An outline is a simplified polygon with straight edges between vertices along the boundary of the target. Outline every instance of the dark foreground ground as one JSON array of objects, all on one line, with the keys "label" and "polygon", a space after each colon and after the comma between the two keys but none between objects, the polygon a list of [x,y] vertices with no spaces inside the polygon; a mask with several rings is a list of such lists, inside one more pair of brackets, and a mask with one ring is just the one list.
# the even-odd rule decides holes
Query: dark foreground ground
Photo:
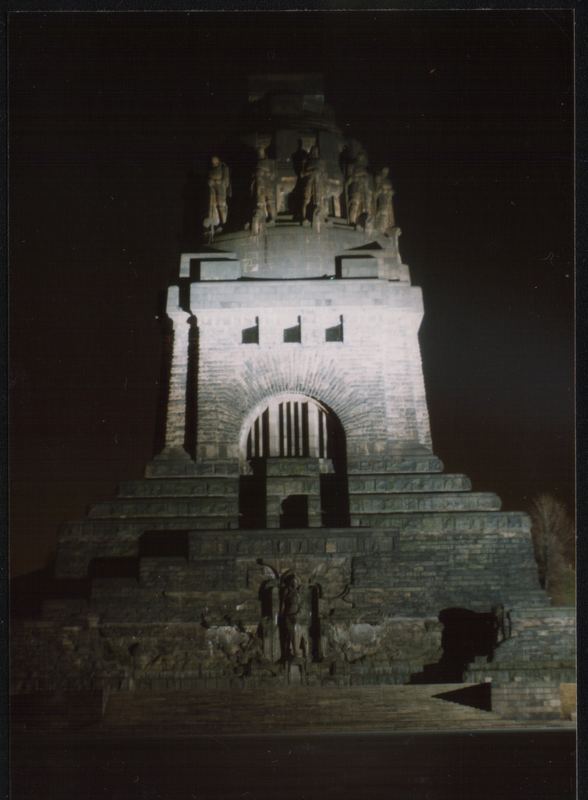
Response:
[{"label": "dark foreground ground", "polygon": [[569,800],[575,797],[575,732],[571,730],[448,733],[299,735],[196,737],[191,738],[111,739],[70,735],[14,737],[12,743],[11,800],[256,800],[270,798],[289,800],[330,800],[334,798],[404,800]]}]

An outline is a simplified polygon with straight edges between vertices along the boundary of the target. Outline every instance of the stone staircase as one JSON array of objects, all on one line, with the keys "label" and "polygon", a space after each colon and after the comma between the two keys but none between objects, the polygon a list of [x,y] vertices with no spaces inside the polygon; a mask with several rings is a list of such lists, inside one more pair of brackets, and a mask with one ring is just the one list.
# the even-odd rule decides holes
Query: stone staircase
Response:
[{"label": "stone staircase", "polygon": [[150,690],[110,694],[101,728],[113,734],[147,734],[157,729],[158,734],[214,734],[315,733],[422,730],[469,730],[514,728],[520,726],[520,722],[504,719],[492,712],[436,697],[445,693],[457,695],[460,689],[472,689],[472,684],[437,684],[414,686],[387,686],[332,688],[292,687],[268,690],[254,689],[154,692]]},{"label": "stone staircase", "polygon": [[77,730],[94,726],[100,722],[105,708],[106,697],[101,690],[85,691],[66,690],[58,691],[32,692],[12,695],[10,699],[10,715],[12,732],[44,731]]}]

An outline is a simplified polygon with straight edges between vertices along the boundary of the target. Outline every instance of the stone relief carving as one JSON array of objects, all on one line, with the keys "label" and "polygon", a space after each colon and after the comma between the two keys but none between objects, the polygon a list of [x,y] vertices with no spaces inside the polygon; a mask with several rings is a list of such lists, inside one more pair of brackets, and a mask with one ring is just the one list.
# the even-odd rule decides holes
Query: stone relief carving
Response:
[{"label": "stone relief carving", "polygon": [[92,629],[73,626],[65,632],[44,628],[27,637],[26,648],[18,650],[25,661],[12,663],[18,691],[38,690],[48,686],[66,688],[96,688],[101,686],[126,691],[157,685],[154,681],[213,680],[289,681],[290,665],[298,665],[304,680],[320,681],[340,672],[344,674],[354,664],[387,664],[407,675],[441,658],[441,624],[437,620],[392,618],[376,611],[367,617],[352,604],[348,585],[333,596],[321,595],[320,588],[290,570],[267,578],[259,597],[269,591],[273,596],[263,598],[258,622],[234,622],[226,614],[223,622],[213,613],[199,622],[154,631],[151,627],[110,628],[104,624]]},{"label": "stone relief carving", "polygon": [[406,661],[420,664],[436,662],[442,656],[441,635],[443,626],[437,620],[412,621],[385,620],[378,624],[363,622],[350,623],[345,620],[339,620],[335,612],[326,620],[325,631],[326,648],[325,657],[332,662],[341,661],[349,663],[375,658],[388,662]]},{"label": "stone relief carving", "polygon": [[[320,593],[320,587],[309,580],[303,580],[292,569],[288,568],[280,574],[274,567],[258,558],[257,563],[271,573],[271,577],[264,580],[259,593],[262,616],[260,626],[264,640],[264,651],[267,657],[275,659],[277,654],[282,662],[296,660],[309,661],[318,654],[320,622],[317,616],[317,607],[316,598]],[[316,611],[313,615],[313,605]]]},{"label": "stone relief carving", "polygon": [[279,619],[283,644],[282,655],[284,660],[288,660],[301,658],[306,661],[310,654],[310,615],[308,591],[301,584],[295,573],[288,573],[281,582],[282,586]]}]

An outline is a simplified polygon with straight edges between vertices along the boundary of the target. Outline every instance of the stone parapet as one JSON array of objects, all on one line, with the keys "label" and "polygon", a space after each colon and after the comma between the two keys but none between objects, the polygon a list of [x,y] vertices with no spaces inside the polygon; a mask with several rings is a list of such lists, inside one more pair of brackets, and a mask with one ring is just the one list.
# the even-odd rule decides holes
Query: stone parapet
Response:
[{"label": "stone parapet", "polygon": [[353,307],[370,310],[374,306],[406,311],[417,316],[419,324],[423,314],[422,289],[403,283],[385,282],[374,279],[358,279],[344,280],[297,280],[294,291],[291,282],[278,280],[250,281],[239,282],[239,292],[235,291],[235,282],[191,283],[190,306],[193,314],[216,309],[233,310],[250,308],[275,310],[289,307],[308,308],[335,307]]},{"label": "stone parapet", "polygon": [[[244,277],[254,279],[287,279],[351,277],[361,276],[367,270],[373,277],[393,281],[410,283],[409,268],[402,263],[398,248],[398,235],[383,237],[352,228],[344,220],[333,218],[318,231],[304,227],[284,216],[278,218],[276,226],[267,226],[262,236],[254,236],[248,231],[221,234],[214,242],[219,249],[217,258],[227,259],[231,256],[240,259],[240,274]],[[186,254],[183,261],[183,275],[188,273],[185,263],[191,255],[205,267],[214,256],[213,252],[204,254]],[[235,273],[229,272],[231,261],[218,263],[226,279],[231,279]],[[207,273],[201,273],[201,280],[206,280],[216,276],[212,265]]]}]

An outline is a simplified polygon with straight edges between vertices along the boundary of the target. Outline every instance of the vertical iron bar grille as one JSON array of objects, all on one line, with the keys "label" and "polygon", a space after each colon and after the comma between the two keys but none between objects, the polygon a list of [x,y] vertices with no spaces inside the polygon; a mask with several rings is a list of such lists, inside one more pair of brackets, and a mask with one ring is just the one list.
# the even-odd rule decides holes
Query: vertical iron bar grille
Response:
[{"label": "vertical iron bar grille", "polygon": [[[283,457],[313,457],[326,458],[328,449],[328,426],[327,413],[313,401],[291,400],[274,401],[254,420],[247,437],[247,458],[267,457],[271,455]],[[273,424],[269,420],[276,420]]]}]

